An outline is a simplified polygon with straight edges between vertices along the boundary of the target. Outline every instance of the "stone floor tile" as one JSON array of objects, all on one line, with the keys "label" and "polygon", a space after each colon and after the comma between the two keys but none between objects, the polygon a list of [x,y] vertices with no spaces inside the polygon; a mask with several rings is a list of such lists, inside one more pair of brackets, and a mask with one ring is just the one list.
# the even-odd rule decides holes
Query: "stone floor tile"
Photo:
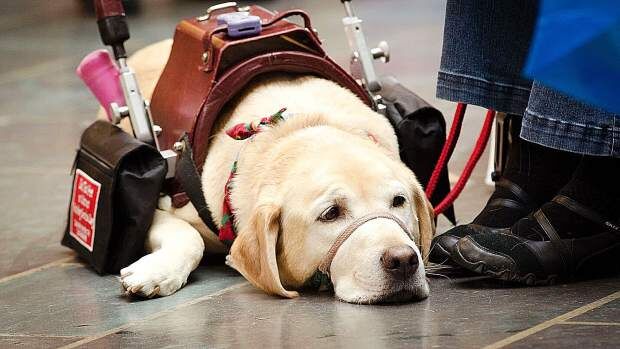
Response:
[{"label": "stone floor tile", "polygon": [[584,314],[574,318],[569,321],[602,322],[620,322],[620,300],[616,300],[594,309]]},{"label": "stone floor tile", "polygon": [[184,308],[178,309],[146,322],[140,322],[88,343],[88,347],[139,347],[146,342],[155,346],[204,346],[216,348],[261,347],[306,348],[310,347],[397,348],[426,347],[449,347],[472,348],[487,345],[605,296],[618,289],[618,278],[576,284],[534,288],[508,287],[496,281],[478,277],[458,277],[451,280],[431,279],[431,295],[428,300],[409,304],[372,306],[348,304],[335,300],[330,293],[305,292],[298,299],[286,300],[267,296],[250,286],[240,288]]},{"label": "stone floor tile", "polygon": [[115,276],[99,277],[91,270],[78,263],[70,263],[35,273],[0,284],[0,334],[35,335],[86,336],[102,332],[143,318],[155,313],[167,310],[191,300],[217,292],[229,286],[244,282],[241,276],[226,266],[202,267],[190,277],[189,284],[173,296],[146,300],[121,296],[120,284]]},{"label": "stone floor tile", "polygon": [[506,347],[511,349],[540,348],[577,348],[581,349],[586,348],[590,349],[601,348],[618,348],[620,345],[620,326],[603,326],[558,324]]}]

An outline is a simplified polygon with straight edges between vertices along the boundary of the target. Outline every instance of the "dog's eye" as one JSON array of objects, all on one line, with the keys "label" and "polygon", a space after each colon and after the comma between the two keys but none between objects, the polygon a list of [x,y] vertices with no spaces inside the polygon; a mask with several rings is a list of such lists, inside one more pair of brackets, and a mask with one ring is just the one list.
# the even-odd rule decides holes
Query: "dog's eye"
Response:
[{"label": "dog's eye", "polygon": [[340,207],[336,205],[332,206],[331,206],[327,209],[319,216],[319,220],[324,222],[328,222],[333,221],[339,217],[340,217],[341,213]]},{"label": "dog's eye", "polygon": [[405,197],[401,195],[398,195],[393,198],[392,207],[400,207],[404,205],[406,201],[406,199]]}]

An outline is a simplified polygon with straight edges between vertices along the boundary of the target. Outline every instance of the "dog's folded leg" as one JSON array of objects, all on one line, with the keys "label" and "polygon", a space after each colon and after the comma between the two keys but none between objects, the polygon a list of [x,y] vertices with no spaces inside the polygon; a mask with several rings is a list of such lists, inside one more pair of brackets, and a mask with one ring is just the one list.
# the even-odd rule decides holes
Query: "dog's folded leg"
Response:
[{"label": "dog's folded leg", "polygon": [[175,292],[185,284],[189,275],[198,265],[202,257],[204,249],[204,243],[199,232],[188,223],[162,210],[157,210],[147,238],[146,247],[148,254],[121,271],[120,281],[125,294],[134,294],[146,297],[161,296],[166,296]]}]

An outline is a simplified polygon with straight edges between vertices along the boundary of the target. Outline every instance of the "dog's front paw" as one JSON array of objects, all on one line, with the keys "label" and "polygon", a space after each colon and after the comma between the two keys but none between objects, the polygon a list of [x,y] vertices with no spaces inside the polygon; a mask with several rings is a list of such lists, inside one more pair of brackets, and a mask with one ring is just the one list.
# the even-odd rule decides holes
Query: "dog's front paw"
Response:
[{"label": "dog's front paw", "polygon": [[172,294],[185,285],[191,269],[184,265],[183,261],[177,260],[173,257],[162,254],[153,253],[143,257],[129,266],[120,271],[120,280],[123,291],[126,295],[137,295],[145,297],[164,296]]}]

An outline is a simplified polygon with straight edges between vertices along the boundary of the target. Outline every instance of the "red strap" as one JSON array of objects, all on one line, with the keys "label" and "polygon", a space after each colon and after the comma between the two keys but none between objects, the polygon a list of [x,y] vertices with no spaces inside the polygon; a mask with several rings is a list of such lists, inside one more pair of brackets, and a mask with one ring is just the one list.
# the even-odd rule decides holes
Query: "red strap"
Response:
[{"label": "red strap", "polygon": [[467,105],[463,103],[458,103],[455,113],[450,131],[436,165],[433,171],[430,179],[426,187],[425,193],[430,200],[438,182],[442,171],[445,167],[454,150],[456,143],[460,134],[462,124]]},{"label": "red strap", "polygon": [[452,190],[450,192],[434,209],[436,215],[440,214],[451,205],[460,194],[471,175],[472,172],[483,153],[487,145],[495,115],[495,111],[490,109],[487,112],[484,123],[475,147],[459,179]]},{"label": "red strap", "polygon": [[[469,159],[465,166],[459,179],[453,188],[439,204],[435,206],[434,211],[436,216],[440,214],[453,204],[453,203],[460,194],[470,177],[472,172],[483,153],[487,145],[495,115],[495,111],[490,109],[487,112],[484,123],[475,146]],[[438,182],[441,172],[451,156],[459,136],[467,104],[459,103],[456,110],[450,132],[428,184],[426,190],[426,194],[429,199],[434,191]]]}]

